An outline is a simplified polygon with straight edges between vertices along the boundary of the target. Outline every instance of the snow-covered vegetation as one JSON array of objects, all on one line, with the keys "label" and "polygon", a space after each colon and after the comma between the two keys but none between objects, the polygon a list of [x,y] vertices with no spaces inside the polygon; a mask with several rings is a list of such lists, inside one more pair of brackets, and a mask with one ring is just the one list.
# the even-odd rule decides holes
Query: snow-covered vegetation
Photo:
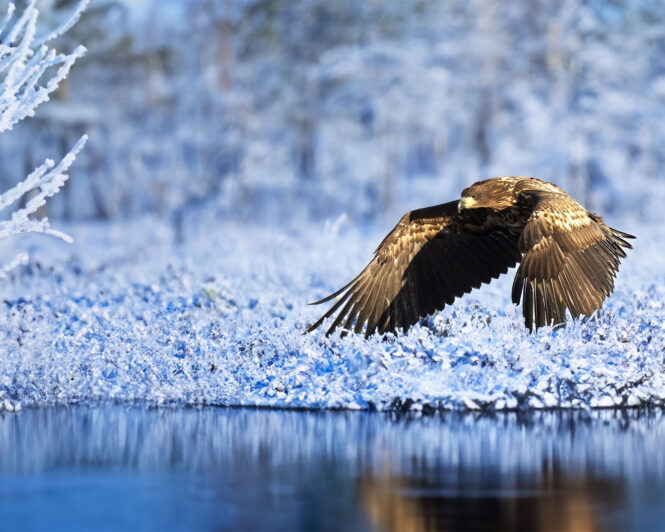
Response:
[{"label": "snow-covered vegetation", "polygon": [[[243,0],[199,1],[93,1],[76,26],[57,39],[60,61],[55,80],[82,41],[90,48],[50,103],[0,137],[0,173],[9,188],[9,176],[25,175],[49,154],[65,155],[86,130],[91,140],[72,171],[76,177],[43,208],[77,239],[71,247],[44,239],[7,242],[5,262],[28,244],[32,257],[6,276],[0,319],[0,391],[5,407],[111,400],[156,404],[234,404],[294,407],[411,408],[615,407],[665,403],[665,256],[660,204],[665,200],[663,122],[665,115],[665,15],[654,2],[499,2],[495,0],[400,2]],[[404,210],[454,199],[465,185],[487,176],[513,174],[532,175],[558,183],[615,227],[637,235],[636,248],[622,265],[615,293],[595,319],[529,335],[510,299],[510,275],[473,293],[401,336],[384,339],[300,334],[322,309],[305,306],[347,282],[369,259],[372,250]],[[49,36],[79,4],[43,0],[40,32]]]},{"label": "snow-covered vegetation", "polygon": [[560,330],[545,328],[532,335],[524,328],[520,312],[510,301],[510,275],[465,297],[401,337],[382,337],[302,335],[305,325],[319,315],[320,308],[305,305],[345,281],[362,265],[381,233],[360,231],[347,224],[338,232],[319,228],[294,231],[221,222],[211,231],[207,226],[179,245],[174,232],[161,223],[142,220],[131,224],[72,226],[75,243],[56,252],[43,246],[33,252],[36,261],[12,272],[0,313],[4,325],[0,342],[0,385],[8,406],[114,400],[152,404],[258,405],[287,407],[404,408],[608,407],[665,404],[664,352],[665,288],[662,284],[665,258],[657,243],[665,236],[660,226],[624,227],[640,234],[641,241],[620,272],[615,293],[595,320],[572,323]]}]

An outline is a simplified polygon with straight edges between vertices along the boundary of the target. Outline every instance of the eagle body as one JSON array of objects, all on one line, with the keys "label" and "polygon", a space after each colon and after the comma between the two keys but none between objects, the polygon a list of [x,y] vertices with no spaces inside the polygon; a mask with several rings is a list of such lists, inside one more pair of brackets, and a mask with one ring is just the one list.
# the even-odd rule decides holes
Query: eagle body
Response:
[{"label": "eagle body", "polygon": [[546,325],[557,325],[565,322],[567,311],[574,317],[592,315],[613,291],[620,260],[626,256],[623,248],[632,248],[626,239],[635,237],[607,226],[600,217],[588,211],[558,186],[532,177],[509,176],[480,181],[463,190],[459,200],[412,211],[404,215],[375,251],[373,259],[356,278],[336,292],[314,304],[320,304],[337,298],[331,308],[307,330],[312,331],[334,315],[334,320],[327,330],[327,336],[341,326],[343,335],[350,330],[367,335],[406,330],[420,319],[452,303],[454,299],[490,281],[519,264],[512,288],[512,299],[515,304],[522,302],[525,325],[529,330]]}]

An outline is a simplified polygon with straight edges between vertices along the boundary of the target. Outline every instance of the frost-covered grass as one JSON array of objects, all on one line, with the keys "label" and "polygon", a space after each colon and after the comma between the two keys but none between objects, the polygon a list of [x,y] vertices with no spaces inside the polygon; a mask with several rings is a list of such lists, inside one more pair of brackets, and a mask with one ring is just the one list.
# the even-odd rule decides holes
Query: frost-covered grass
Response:
[{"label": "frost-covered grass", "polygon": [[12,271],[3,283],[4,301],[0,303],[0,392],[5,408],[111,400],[144,404],[201,404],[323,408],[471,408],[582,408],[665,404],[665,256],[663,227],[613,222],[615,226],[639,236],[621,269],[615,292],[595,320],[572,323],[560,330],[545,328],[532,335],[525,330],[519,310],[509,302],[513,272],[469,295],[402,335],[366,339],[357,335],[324,337],[322,332],[304,336],[301,331],[325,309],[305,305],[347,282],[363,266],[388,226],[356,228],[353,224],[315,224],[290,228],[211,222],[177,245],[171,230],[157,221],[144,220],[131,223],[71,226],[66,229],[76,238],[72,246],[40,239],[29,263]]}]

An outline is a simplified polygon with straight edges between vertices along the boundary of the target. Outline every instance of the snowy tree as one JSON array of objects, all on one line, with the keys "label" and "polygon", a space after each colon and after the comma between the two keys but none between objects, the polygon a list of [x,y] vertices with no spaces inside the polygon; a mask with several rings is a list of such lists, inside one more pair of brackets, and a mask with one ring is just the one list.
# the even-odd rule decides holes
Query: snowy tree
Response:
[{"label": "snowy tree", "polygon": [[[418,206],[436,190],[436,198],[449,197],[477,178],[509,174],[535,175],[558,183],[597,211],[655,213],[663,195],[651,191],[660,180],[665,151],[660,125],[664,116],[663,35],[665,19],[652,0],[575,2],[471,0],[467,2],[399,1],[370,2],[311,0],[96,0],[85,12],[85,24],[78,24],[58,45],[71,53],[75,42],[86,42],[93,49],[76,67],[67,92],[59,85],[58,100],[41,110],[37,120],[23,122],[14,136],[0,138],[0,154],[20,152],[20,157],[0,157],[0,185],[7,175],[26,174],[49,154],[64,155],[84,130],[94,138],[75,167],[89,178],[72,182],[47,206],[50,217],[118,219],[150,213],[176,221],[206,207],[223,216],[230,214],[280,220],[306,215],[327,218],[343,213],[368,220]],[[49,33],[78,0],[37,0],[41,11],[38,33]]]},{"label": "snowy tree", "polygon": [[[10,3],[6,13],[0,24],[0,112],[0,133],[10,130],[23,119],[34,116],[35,110],[39,105],[49,100],[49,96],[57,89],[60,82],[66,78],[73,63],[84,54],[86,48],[79,46],[70,54],[58,53],[48,44],[70,29],[76,22],[90,0],[81,0],[72,14],[59,27],[42,37],[36,35],[39,12],[36,6],[37,0],[30,0],[20,16],[15,16],[15,5]],[[47,218],[36,218],[32,216],[45,204],[47,199],[57,193],[68,179],[67,171],[88,138],[84,134],[58,164],[49,158],[14,187],[0,195],[0,211],[24,198],[25,205],[12,213],[9,219],[0,222],[0,240],[14,235],[31,232],[48,234],[71,242],[69,235],[51,228]]]}]

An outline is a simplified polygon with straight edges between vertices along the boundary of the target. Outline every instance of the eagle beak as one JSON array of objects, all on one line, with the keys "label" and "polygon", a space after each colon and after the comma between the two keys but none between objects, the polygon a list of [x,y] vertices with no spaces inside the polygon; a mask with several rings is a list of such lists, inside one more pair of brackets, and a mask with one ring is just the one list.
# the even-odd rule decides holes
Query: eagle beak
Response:
[{"label": "eagle beak", "polygon": [[473,198],[469,197],[463,197],[459,200],[458,205],[458,212],[461,212],[462,210],[471,208],[475,206],[476,202]]}]

